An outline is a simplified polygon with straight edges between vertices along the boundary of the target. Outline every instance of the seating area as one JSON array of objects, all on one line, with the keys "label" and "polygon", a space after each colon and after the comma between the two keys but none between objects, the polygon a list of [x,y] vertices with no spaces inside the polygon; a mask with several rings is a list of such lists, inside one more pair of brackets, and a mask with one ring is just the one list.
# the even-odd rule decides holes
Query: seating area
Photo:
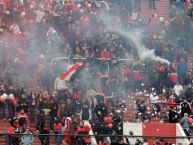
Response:
[{"label": "seating area", "polygon": [[[124,123],[137,123],[141,124],[140,135],[148,134],[155,138],[147,131],[148,127],[154,131],[157,125],[166,125],[181,128],[179,136],[192,136],[191,127],[193,123],[193,113],[192,109],[193,99],[193,36],[192,18],[185,7],[184,2],[164,0],[106,0],[102,1],[84,0],[67,0],[63,1],[53,0],[36,0],[22,1],[2,0],[0,4],[0,133],[7,135],[0,135],[0,145],[16,145],[55,145],[90,145],[131,144],[129,139],[124,137]],[[134,140],[135,145],[164,143],[160,140],[143,138]],[[87,136],[92,132],[96,137],[97,143],[93,143],[91,138]],[[133,136],[133,131],[127,130],[126,135]],[[160,135],[167,130],[157,128]],[[43,138],[40,134],[49,134],[50,138]],[[177,129],[170,134],[177,134]],[[19,138],[16,133],[22,134]],[[69,133],[75,136],[69,137]]]}]

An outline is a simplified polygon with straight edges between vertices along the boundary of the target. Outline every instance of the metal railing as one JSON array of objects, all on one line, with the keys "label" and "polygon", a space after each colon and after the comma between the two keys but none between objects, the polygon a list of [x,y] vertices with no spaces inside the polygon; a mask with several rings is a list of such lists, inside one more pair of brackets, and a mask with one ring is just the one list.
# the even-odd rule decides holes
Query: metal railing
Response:
[{"label": "metal railing", "polygon": [[[157,136],[158,135],[153,136],[149,136],[131,135],[121,135],[115,134],[117,135],[107,134],[99,134],[93,135],[77,134],[79,135],[71,134],[66,135],[62,134],[35,134],[37,133],[31,134],[24,134],[18,133],[14,134],[4,133],[0,133],[0,144],[11,145],[12,139],[10,139],[14,137],[18,139],[18,142],[21,142],[21,137],[24,136],[33,136],[34,140],[33,139],[33,144],[38,145],[36,144],[41,144],[41,137],[44,137],[44,139],[48,139],[48,141],[46,144],[46,145],[53,144],[51,145],[56,144],[57,141],[55,140],[60,140],[62,145],[62,140],[64,140],[64,137],[68,137],[72,139],[71,145],[84,145],[80,143],[80,138],[86,137],[91,138],[103,138],[107,137],[120,139],[121,138],[125,139],[129,141],[131,139],[137,139],[141,140],[144,139],[153,141],[156,140],[169,141],[173,140],[175,143],[177,139],[181,139],[181,140],[185,139],[192,140],[193,138],[193,136]],[[92,145],[96,145],[91,143],[90,143]]]}]

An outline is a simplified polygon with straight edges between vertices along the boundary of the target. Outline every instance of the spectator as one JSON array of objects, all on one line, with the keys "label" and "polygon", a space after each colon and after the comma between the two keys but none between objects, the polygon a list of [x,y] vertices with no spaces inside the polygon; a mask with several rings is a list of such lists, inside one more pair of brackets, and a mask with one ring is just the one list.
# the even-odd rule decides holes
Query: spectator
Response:
[{"label": "spectator", "polygon": [[96,98],[95,95],[96,97],[96,92],[93,90],[88,90],[86,93],[85,101],[89,103],[89,108],[91,109],[91,113],[92,117],[91,115],[92,120],[95,120],[96,117],[94,111],[95,106],[96,108],[97,102]]},{"label": "spectator", "polygon": [[49,104],[50,113],[49,111],[50,123],[50,127],[52,130],[54,122],[54,121],[57,116],[57,112],[59,107],[58,106],[57,100],[54,100],[52,97]]},{"label": "spectator", "polygon": [[101,145],[110,145],[111,143],[110,137],[105,137],[102,143],[98,143]]},{"label": "spectator", "polygon": [[[129,145],[131,144],[129,143],[126,144],[124,138],[120,138],[117,145]],[[114,145],[114,143],[110,143],[113,145]]]},{"label": "spectator", "polygon": [[177,74],[174,70],[171,74],[170,78],[174,86],[178,81],[178,79]]},{"label": "spectator", "polygon": [[40,129],[44,128],[45,124],[45,118],[46,112],[45,112],[47,108],[48,110],[48,106],[47,101],[48,100],[44,99],[38,102],[38,107],[37,122],[37,126],[41,128]]},{"label": "spectator", "polygon": [[183,86],[178,83],[174,86],[174,91],[177,96],[178,96],[181,94],[179,93],[183,91]]},{"label": "spectator", "polygon": [[17,104],[16,99],[13,94],[9,94],[8,98],[7,99],[8,108],[9,116],[9,120],[15,116],[15,112],[16,104],[16,102]]},{"label": "spectator", "polygon": [[184,81],[186,77],[186,74],[187,66],[183,59],[181,59],[179,64],[178,62],[177,68],[178,78],[180,84],[184,84]]},{"label": "spectator", "polygon": [[169,113],[168,113],[166,108],[164,108],[160,111],[159,116],[160,122],[166,123],[169,122]]},{"label": "spectator", "polygon": [[193,89],[190,83],[187,87],[187,88],[184,93],[185,98],[189,101],[187,102],[190,102],[190,104],[193,100]]},{"label": "spectator", "polygon": [[155,70],[153,70],[153,71],[150,75],[150,82],[151,86],[157,90],[158,90],[158,88],[160,83],[161,77],[159,73]]},{"label": "spectator", "polygon": [[184,6],[184,5],[183,1],[179,0],[177,0],[175,4],[177,8],[177,9],[182,10],[183,10]]},{"label": "spectator", "polygon": [[139,101],[138,107],[138,111],[143,114],[147,111],[147,107],[145,105],[145,101],[141,101],[140,103]]},{"label": "spectator", "polygon": [[77,128],[77,120],[75,119],[72,123],[72,119],[69,117],[68,116],[65,120],[65,124],[64,122],[65,126],[64,133],[64,141],[65,141],[70,144],[76,142],[69,136],[67,135],[72,134],[74,134]]},{"label": "spectator", "polygon": [[187,74],[187,76],[185,80],[184,85],[187,86],[190,84],[193,85],[193,76],[191,71],[188,71]]},{"label": "spectator", "polygon": [[[90,130],[92,129],[87,125],[84,124],[84,122],[80,122],[80,124],[75,133],[75,135],[83,134],[88,135]],[[85,136],[86,137],[77,136],[77,143],[80,145],[85,144],[89,144],[91,142],[90,138]]]},{"label": "spectator", "polygon": [[22,134],[21,139],[21,143],[24,145],[32,145],[32,144],[34,140],[33,133],[31,132],[29,127],[27,127],[26,131]]},{"label": "spectator", "polygon": [[26,94],[21,94],[21,98],[18,99],[18,102],[16,107],[16,111],[19,112],[22,110],[24,110],[25,114],[26,113],[28,112],[29,105],[28,107],[28,102]]},{"label": "spectator", "polygon": [[62,103],[57,112],[57,116],[60,120],[61,119],[64,117],[71,117],[73,113],[75,110],[73,110],[72,103],[71,104],[71,99],[68,98],[66,102],[67,103],[63,102]]},{"label": "spectator", "polygon": [[156,94],[155,89],[150,95],[151,104],[152,104],[153,108],[153,112],[156,116],[159,112],[160,110],[159,100],[159,97],[157,93]]},{"label": "spectator", "polygon": [[142,119],[142,121],[146,123],[151,122],[151,116],[149,112],[145,111],[145,113],[141,115]]},{"label": "spectator", "polygon": [[185,113],[188,114],[192,113],[191,112],[191,107],[190,103],[188,103],[186,98],[184,98],[183,102],[180,103],[181,109],[181,116],[184,116]]},{"label": "spectator", "polygon": [[98,120],[101,122],[102,121],[103,123],[103,119],[106,115],[107,117],[107,108],[103,101],[99,101],[98,105],[96,106],[94,111]]},{"label": "spectator", "polygon": [[41,134],[39,134],[39,138],[41,142],[41,145],[49,145],[49,131],[45,128],[44,127],[42,128],[41,129],[39,133]]},{"label": "spectator", "polygon": [[181,117],[180,123],[186,135],[187,136],[191,136],[190,127],[188,119],[189,119],[187,112],[186,114],[185,112],[182,119]]},{"label": "spectator", "polygon": [[35,121],[35,112],[37,105],[37,98],[38,100],[37,96],[34,91],[32,91],[29,97],[29,99],[30,103],[28,103],[30,106],[30,121],[33,122]]},{"label": "spectator", "polygon": [[18,119],[17,118],[13,118],[10,122],[11,127],[9,128],[8,132],[10,136],[9,141],[10,145],[19,145],[19,136],[15,134],[19,133],[19,128]]},{"label": "spectator", "polygon": [[57,46],[59,41],[59,37],[57,31],[52,27],[51,26],[47,32],[48,42],[48,44],[52,45],[51,44],[54,46]]},{"label": "spectator", "polygon": [[7,97],[5,85],[1,85],[0,88],[1,86],[0,91],[0,108],[1,118],[5,120],[6,120],[6,116],[5,112],[6,102]]},{"label": "spectator", "polygon": [[91,112],[91,108],[90,110],[88,101],[84,100],[83,103],[81,111],[81,120],[91,120],[91,115],[92,117]]},{"label": "spectator", "polygon": [[176,112],[176,108],[174,107],[172,107],[169,111],[169,123],[178,123],[178,121],[180,118],[179,114]]},{"label": "spectator", "polygon": [[20,112],[20,113],[17,114],[18,122],[20,126],[23,126],[25,124],[29,124],[30,122],[29,121],[29,117],[28,116],[24,111],[24,110],[23,108]]},{"label": "spectator", "polygon": [[175,107],[176,103],[176,101],[177,95],[176,95],[174,90],[172,90],[172,92],[169,98],[168,99],[168,106],[173,107]]},{"label": "spectator", "polygon": [[59,135],[61,135],[62,125],[59,121],[60,120],[55,119],[53,127],[54,133],[56,134],[55,139],[56,137],[56,144],[59,145],[61,144],[61,138],[63,137]]},{"label": "spectator", "polygon": [[171,62],[175,61],[174,60],[174,48],[168,47],[166,47],[165,50],[165,59],[166,59]]}]

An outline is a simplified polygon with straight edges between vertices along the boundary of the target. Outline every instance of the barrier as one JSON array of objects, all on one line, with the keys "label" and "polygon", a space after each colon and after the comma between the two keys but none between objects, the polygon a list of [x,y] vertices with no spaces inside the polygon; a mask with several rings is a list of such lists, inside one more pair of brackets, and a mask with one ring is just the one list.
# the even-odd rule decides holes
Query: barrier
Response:
[{"label": "barrier", "polygon": [[[151,139],[152,141],[162,139],[169,141],[167,140],[173,140],[171,139],[177,140],[176,145],[181,141],[183,144],[184,145],[189,145],[189,141],[188,141],[187,137],[183,136],[159,136],[155,135],[153,136],[149,136],[131,135],[119,135],[105,134],[101,135],[103,134],[94,135],[89,133],[89,135],[81,134],[77,135],[71,134],[65,136],[73,137],[73,140],[76,140],[76,137],[90,137],[91,139],[95,137],[108,137],[106,136],[113,137],[120,137],[129,140],[130,144],[133,145],[134,145],[135,142],[137,138],[141,140],[145,138],[149,140]],[[33,145],[39,145],[41,144],[39,138],[39,136],[48,136],[49,138],[49,144],[45,144],[48,145],[56,145],[56,140],[55,142],[56,136],[56,135],[52,134],[33,134],[34,138]],[[0,133],[0,144],[3,145],[9,145],[10,141],[10,135],[7,133]],[[96,145],[96,142],[91,141],[91,145]],[[16,135],[21,138],[22,134],[14,134]],[[62,139],[65,135],[58,135],[57,135],[58,136],[56,137],[61,136]],[[74,143],[70,144],[73,145],[78,145],[80,144]],[[191,137],[188,137],[193,139],[192,135]],[[150,142],[149,145],[152,145]]]},{"label": "barrier", "polygon": [[[79,135],[70,134],[66,135],[62,134],[57,134],[57,135],[52,132],[51,132],[47,134],[39,134],[36,132],[33,133],[34,139],[33,145],[40,145],[40,136],[46,137],[46,135],[49,139],[50,144],[47,145],[55,145],[56,143],[56,137],[58,140],[58,136],[62,141],[65,136],[72,137],[70,138],[76,142],[71,144],[72,145],[78,145],[77,142],[77,138],[82,137],[90,137],[91,141],[91,145],[97,145],[97,143],[96,139],[98,138],[102,139],[105,137],[118,138],[116,139],[123,138],[129,141],[132,145],[135,144],[137,138],[138,139],[142,140],[144,138],[148,140],[149,145],[154,144],[152,143],[156,140],[160,140],[161,139],[172,143],[178,145],[178,143],[182,142],[183,144],[184,145],[188,145],[190,144],[188,138],[193,139],[192,135],[189,137],[185,136],[185,134],[180,124],[159,123],[132,123],[124,122],[123,125],[123,133],[121,134],[97,134],[92,131],[95,131],[91,129],[88,134],[77,134]],[[0,145],[9,145],[11,135],[6,132],[1,132],[0,135]],[[16,134],[14,135],[19,137],[17,138],[19,138],[24,134]],[[84,123],[90,126],[92,125],[87,121]]]},{"label": "barrier", "polygon": [[[123,126],[123,133],[124,135],[133,136],[141,136],[148,137],[148,142],[149,144],[153,144],[155,138],[167,138],[167,141],[172,142],[170,143],[176,144],[182,141],[183,145],[189,145],[189,141],[186,136],[180,124],[162,123],[124,123]],[[131,139],[130,141],[133,145],[135,143],[135,139]],[[131,131],[132,133],[134,135],[131,135]],[[174,137],[171,137],[172,136]],[[179,137],[181,138],[178,138]]]},{"label": "barrier", "polygon": [[[186,136],[180,124],[176,124],[176,136],[184,136],[185,137]],[[179,143],[183,143],[183,145],[189,145],[190,143],[188,139],[187,138],[183,139],[178,138],[177,140],[176,138],[176,143],[178,144]]]}]

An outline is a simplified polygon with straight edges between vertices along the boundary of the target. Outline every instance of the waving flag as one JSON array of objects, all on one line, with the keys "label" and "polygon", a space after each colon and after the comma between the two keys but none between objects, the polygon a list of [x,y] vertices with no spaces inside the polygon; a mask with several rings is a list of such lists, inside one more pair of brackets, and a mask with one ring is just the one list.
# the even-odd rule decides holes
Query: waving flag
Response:
[{"label": "waving flag", "polygon": [[54,89],[55,87],[55,89],[59,89],[59,90],[61,89],[68,88],[68,84],[67,86],[66,82],[70,82],[74,80],[78,75],[80,71],[83,67],[80,66],[84,66],[83,65],[79,63],[75,63],[77,64],[70,65],[67,70],[68,71],[66,71],[61,75],[55,79]]}]

